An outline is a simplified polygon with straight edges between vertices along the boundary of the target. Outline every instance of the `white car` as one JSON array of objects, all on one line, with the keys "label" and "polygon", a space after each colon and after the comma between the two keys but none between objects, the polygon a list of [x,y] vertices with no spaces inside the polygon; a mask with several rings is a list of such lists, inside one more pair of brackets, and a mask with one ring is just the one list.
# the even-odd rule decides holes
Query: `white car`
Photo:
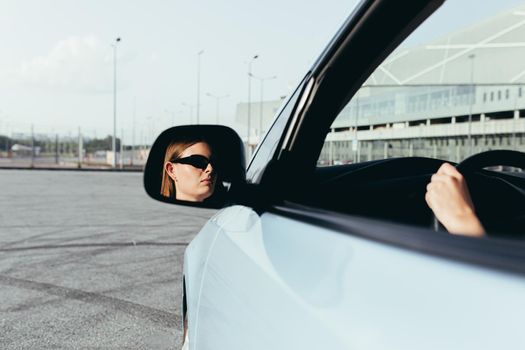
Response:
[{"label": "white car", "polygon": [[[153,198],[180,205],[222,207],[190,244],[185,252],[183,309],[189,349],[404,349],[525,349],[525,243],[525,179],[519,169],[525,168],[524,144],[525,117],[519,113],[522,107],[519,69],[512,84],[506,74],[500,81],[483,81],[493,69],[498,74],[516,65],[523,52],[497,54],[501,51],[523,47],[511,35],[525,24],[517,9],[508,16],[479,21],[464,1],[455,2],[465,11],[448,17],[444,1],[363,0],[356,8],[284,105],[244,171],[243,143],[233,130],[219,126],[184,126],[166,130],[155,142],[145,172],[145,188]],[[205,202],[184,202],[165,198],[158,193],[166,146],[170,140],[199,133],[212,147],[222,187],[216,189],[217,197]],[[429,178],[445,160],[457,165],[467,180],[475,207],[488,234],[484,239],[452,235],[434,225],[434,218],[424,199]],[[437,31],[433,15],[450,20],[452,35],[421,43],[416,35],[404,47],[402,43],[428,16],[429,30]],[[490,88],[503,93],[499,101],[490,102]],[[513,106],[507,119],[506,88]],[[490,167],[504,166],[516,172],[485,170]],[[495,134],[507,147],[490,144]],[[476,2],[474,7],[494,6],[493,2]],[[475,21],[462,29],[462,17]],[[495,61],[502,55],[511,63]]]}]

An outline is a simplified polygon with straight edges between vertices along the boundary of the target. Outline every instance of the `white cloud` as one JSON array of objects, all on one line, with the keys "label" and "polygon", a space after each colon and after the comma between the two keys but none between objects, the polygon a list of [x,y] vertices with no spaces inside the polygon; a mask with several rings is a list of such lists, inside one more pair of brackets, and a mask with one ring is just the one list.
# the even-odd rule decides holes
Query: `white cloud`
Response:
[{"label": "white cloud", "polygon": [[72,36],[60,41],[45,55],[36,57],[23,63],[9,75],[12,81],[28,86],[81,93],[102,93],[112,91],[113,83],[113,51],[109,44],[102,43],[94,36]]}]

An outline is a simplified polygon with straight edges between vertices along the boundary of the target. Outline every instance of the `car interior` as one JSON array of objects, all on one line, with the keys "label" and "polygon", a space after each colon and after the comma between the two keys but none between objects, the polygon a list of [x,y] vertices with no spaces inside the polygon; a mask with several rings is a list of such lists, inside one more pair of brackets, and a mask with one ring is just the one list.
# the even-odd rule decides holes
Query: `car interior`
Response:
[{"label": "car interior", "polygon": [[[401,157],[357,163],[316,168],[315,181],[308,199],[304,199],[309,204],[348,214],[364,216],[390,221],[431,228],[433,227],[434,217],[425,200],[426,185],[430,182],[430,178],[445,160],[419,157]],[[501,161],[494,161],[495,156],[501,158],[502,151],[488,151],[476,155],[459,164],[455,164],[465,177],[478,215],[489,235],[510,238],[523,238],[525,223],[525,180],[524,173],[487,170],[475,166],[487,167],[491,165],[500,165]],[[525,153],[508,151],[507,166],[525,167]],[[487,160],[495,162],[485,166]]]}]

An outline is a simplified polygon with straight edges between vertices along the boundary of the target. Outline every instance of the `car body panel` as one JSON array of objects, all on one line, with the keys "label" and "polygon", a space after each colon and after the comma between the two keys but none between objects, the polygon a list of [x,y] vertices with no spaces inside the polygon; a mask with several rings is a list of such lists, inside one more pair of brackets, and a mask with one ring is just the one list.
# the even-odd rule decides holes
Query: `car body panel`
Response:
[{"label": "car body panel", "polygon": [[185,291],[183,291],[187,308],[187,317],[190,322],[194,323],[194,311],[199,309],[199,302],[202,285],[202,279],[205,275],[209,254],[214,242],[217,237],[215,227],[212,217],[203,227],[198,235],[197,234],[186,248],[184,255],[183,274]]},{"label": "car body panel", "polygon": [[[525,338],[520,331],[525,308],[525,282],[521,276],[420,253],[364,239],[270,213],[259,215],[248,207],[234,206],[220,211],[199,234],[207,237],[209,255],[206,260],[206,274],[200,276],[199,294],[189,294],[190,299],[199,298],[198,303],[190,302],[190,328],[190,349],[288,349],[292,348],[369,349],[434,349],[453,348],[472,349],[525,348]],[[186,262],[203,260],[192,247],[186,255]]]}]

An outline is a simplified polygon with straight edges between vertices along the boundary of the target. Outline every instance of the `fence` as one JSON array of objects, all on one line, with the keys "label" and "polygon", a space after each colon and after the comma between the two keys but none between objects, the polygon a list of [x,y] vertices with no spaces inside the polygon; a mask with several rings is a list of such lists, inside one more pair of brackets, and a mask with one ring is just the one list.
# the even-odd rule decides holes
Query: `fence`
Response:
[{"label": "fence", "polygon": [[[67,136],[44,134],[33,134],[13,133],[9,136],[0,135],[0,167],[19,167],[36,168],[40,167],[61,168],[108,168],[113,167],[114,152],[112,150],[112,138],[108,136],[102,139],[84,136],[80,133],[74,136]],[[141,169],[146,162],[150,147],[149,145],[124,145],[118,137],[116,143],[116,167],[123,168]]]}]

